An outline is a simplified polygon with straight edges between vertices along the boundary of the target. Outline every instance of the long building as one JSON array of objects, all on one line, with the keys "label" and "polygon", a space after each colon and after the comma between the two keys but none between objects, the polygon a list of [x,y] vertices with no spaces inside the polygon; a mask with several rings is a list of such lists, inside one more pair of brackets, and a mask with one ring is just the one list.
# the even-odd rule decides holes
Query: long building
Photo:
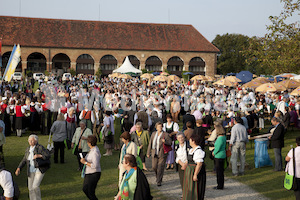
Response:
[{"label": "long building", "polygon": [[61,74],[72,69],[76,71],[76,73],[95,74],[100,68],[103,75],[109,74],[123,63],[126,56],[128,56],[132,64],[141,70],[145,69],[150,72],[155,72],[168,71],[172,74],[181,75],[183,71],[189,71],[195,74],[209,75],[211,76],[215,75],[216,71],[217,54],[219,50],[191,25],[167,24],[139,23],[115,22],[73,20],[30,18],[20,17],[0,16],[0,38],[2,38],[2,48],[3,66],[5,67],[14,44],[20,44],[21,48],[21,61],[17,67],[17,71],[23,71],[42,72],[46,71]]}]

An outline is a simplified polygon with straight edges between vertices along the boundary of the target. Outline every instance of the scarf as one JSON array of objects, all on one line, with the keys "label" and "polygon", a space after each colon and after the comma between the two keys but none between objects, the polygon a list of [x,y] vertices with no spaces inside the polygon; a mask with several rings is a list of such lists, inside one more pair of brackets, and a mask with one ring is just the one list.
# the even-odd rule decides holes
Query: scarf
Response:
[{"label": "scarf", "polygon": [[126,154],[127,149],[129,146],[131,142],[130,142],[126,145],[124,145],[122,152],[122,157],[121,162],[123,162],[124,157]]},{"label": "scarf", "polygon": [[137,130],[136,132],[138,137],[140,137],[143,131],[138,132]]},{"label": "scarf", "polygon": [[129,170],[129,172],[126,171],[125,175],[126,175],[122,186],[121,189],[121,199],[124,200],[129,200],[129,188],[128,181],[132,175],[135,171],[136,169],[133,168]]}]

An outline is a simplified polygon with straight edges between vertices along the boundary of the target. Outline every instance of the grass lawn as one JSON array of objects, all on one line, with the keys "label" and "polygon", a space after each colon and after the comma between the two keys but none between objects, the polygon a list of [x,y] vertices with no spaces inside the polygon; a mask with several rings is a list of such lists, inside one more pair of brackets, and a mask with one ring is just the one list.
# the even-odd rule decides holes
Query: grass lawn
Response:
[{"label": "grass lawn", "polygon": [[[50,162],[52,162],[51,167],[46,173],[41,185],[42,199],[48,200],[63,199],[69,200],[82,199],[87,199],[82,190],[83,179],[80,176],[80,172],[77,171],[78,166],[76,157],[71,154],[71,150],[66,150],[65,155],[65,164],[53,164],[53,155]],[[6,167],[13,175],[14,180],[18,183],[21,191],[21,195],[20,199],[28,199],[26,167],[23,168],[20,175],[17,178],[14,173],[19,163],[23,157],[26,149],[28,146],[28,134],[27,134],[20,138],[13,136],[7,137],[6,143],[4,146],[4,152]],[[107,199],[111,200],[117,194],[118,171],[117,167],[119,159],[119,153],[115,152],[112,157],[101,157],[101,163],[102,173],[96,192],[97,197],[100,199]],[[40,144],[47,146],[48,136],[43,136],[39,135]],[[99,144],[101,154],[105,153],[102,144]]]},{"label": "grass lawn", "polygon": [[[285,172],[274,172],[273,169],[274,167],[268,166],[270,167],[255,168],[254,157],[254,142],[252,142],[252,148],[250,143],[247,144],[246,161],[249,165],[249,169],[245,169],[245,175],[243,176],[233,177],[231,174],[231,169],[226,169],[225,174],[228,178],[235,179],[249,186],[258,192],[271,199],[286,200],[295,199],[294,192],[286,190],[283,186],[283,181],[285,176]],[[296,147],[295,141],[296,137],[300,136],[300,131],[295,129],[293,131],[291,130],[288,131],[285,136],[285,146],[282,150],[282,156],[284,160],[288,152],[291,148],[291,146]],[[268,149],[269,155],[273,163],[275,162],[274,153],[273,149]],[[212,170],[213,163],[208,157],[205,161],[208,165],[208,170]],[[225,188],[226,186],[226,180],[225,182]]]}]

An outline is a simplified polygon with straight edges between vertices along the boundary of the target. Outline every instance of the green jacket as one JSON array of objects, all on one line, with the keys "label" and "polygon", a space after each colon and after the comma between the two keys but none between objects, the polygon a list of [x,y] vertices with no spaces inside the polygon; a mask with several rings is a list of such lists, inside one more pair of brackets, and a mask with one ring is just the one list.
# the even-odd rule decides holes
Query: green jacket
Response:
[{"label": "green jacket", "polygon": [[143,131],[139,139],[139,137],[138,137],[136,132],[132,133],[131,136],[131,140],[138,146],[144,145],[143,146],[142,151],[145,155],[146,153],[148,148],[149,142],[150,137],[148,131],[144,130]]},{"label": "green jacket", "polygon": [[214,146],[215,148],[213,152],[214,152],[214,157],[218,159],[225,159],[226,157],[226,136],[218,136],[217,140],[215,142]]}]

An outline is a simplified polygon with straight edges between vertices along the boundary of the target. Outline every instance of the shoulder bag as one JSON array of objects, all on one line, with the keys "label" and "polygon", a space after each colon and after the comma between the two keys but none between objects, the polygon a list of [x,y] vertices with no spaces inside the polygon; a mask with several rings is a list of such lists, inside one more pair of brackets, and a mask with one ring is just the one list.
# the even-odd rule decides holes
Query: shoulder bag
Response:
[{"label": "shoulder bag", "polygon": [[287,171],[285,176],[284,183],[284,187],[288,190],[296,190],[297,188],[297,184],[295,174],[295,166],[296,168],[295,161],[295,148],[293,148],[293,171],[294,175],[289,175]]},{"label": "shoulder bag", "polygon": [[[163,142],[164,153],[166,154],[171,151],[172,151],[172,146],[171,145],[167,145],[164,143]],[[165,137],[162,138],[165,139]],[[163,134],[164,134],[164,133],[163,132]]]},{"label": "shoulder bag", "polygon": [[47,150],[51,153],[55,152],[54,151],[54,149],[53,140],[51,143],[51,132],[50,132],[47,146]]},{"label": "shoulder bag", "polygon": [[77,144],[75,142],[72,152],[72,154],[77,155],[79,151],[78,150],[78,146],[82,137],[82,136],[84,133],[86,129],[87,128],[85,128],[80,136],[80,137]]}]

